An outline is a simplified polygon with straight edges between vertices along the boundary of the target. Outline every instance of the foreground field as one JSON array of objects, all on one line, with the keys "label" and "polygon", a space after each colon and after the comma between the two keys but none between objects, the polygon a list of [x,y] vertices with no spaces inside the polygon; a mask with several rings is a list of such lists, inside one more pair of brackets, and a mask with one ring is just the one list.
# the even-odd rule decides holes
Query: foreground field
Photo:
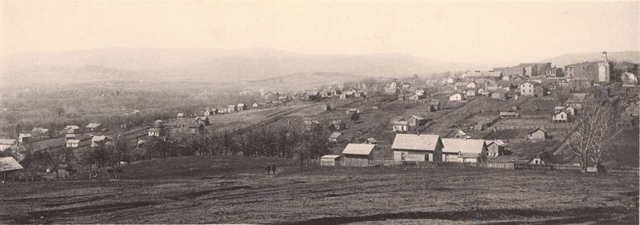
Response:
[{"label": "foreground field", "polygon": [[[197,158],[150,160],[125,168],[127,174],[140,171],[139,179],[115,181],[56,181],[52,182],[0,184],[0,223],[274,223],[291,224],[392,223],[407,224],[494,223],[507,224],[530,223],[554,223],[638,224],[638,178],[575,173],[448,168],[424,169],[405,167],[340,168],[293,167],[293,162],[282,159],[248,158],[247,162],[240,157],[222,158],[201,156]],[[278,163],[278,175],[266,175],[263,169],[264,163]],[[168,165],[171,176],[159,177],[161,165]]]}]

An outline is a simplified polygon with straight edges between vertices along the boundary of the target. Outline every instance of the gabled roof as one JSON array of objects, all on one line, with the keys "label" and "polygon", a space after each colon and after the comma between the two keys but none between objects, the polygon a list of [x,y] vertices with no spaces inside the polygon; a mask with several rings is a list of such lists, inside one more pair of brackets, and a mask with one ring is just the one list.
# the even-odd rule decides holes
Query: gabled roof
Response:
[{"label": "gabled roof", "polygon": [[23,168],[13,157],[1,157],[0,160],[0,172],[11,171],[24,169]]},{"label": "gabled roof", "polygon": [[337,138],[343,134],[339,132],[335,132],[331,134],[330,137],[330,138],[334,139]]},{"label": "gabled roof", "polygon": [[22,138],[27,138],[32,137],[32,134],[24,133],[19,134],[19,137]]},{"label": "gabled roof", "polygon": [[80,129],[78,126],[74,125],[67,125],[64,129],[64,130],[71,129]]},{"label": "gabled roof", "polygon": [[483,148],[485,145],[485,141],[481,139],[450,139],[442,139],[443,147],[443,152],[450,152],[459,153],[457,152],[466,153],[481,153]]},{"label": "gabled roof", "polygon": [[499,146],[505,146],[505,143],[501,140],[485,140],[485,142],[487,145],[488,146],[494,144],[498,145]]},{"label": "gabled roof", "polygon": [[91,142],[97,142],[104,141],[106,138],[106,136],[93,136],[91,140],[93,141]]},{"label": "gabled roof", "polygon": [[427,135],[405,134],[396,134],[391,149],[414,150],[431,151],[435,150],[438,143],[440,139],[440,135]]},{"label": "gabled roof", "polygon": [[162,130],[159,128],[151,128],[150,127],[149,132],[159,132]]},{"label": "gabled roof", "polygon": [[325,155],[320,158],[322,159],[335,159],[341,157],[341,155]]},{"label": "gabled roof", "polygon": [[520,114],[516,112],[500,112],[500,114],[498,115],[503,116],[516,116]]},{"label": "gabled roof", "polygon": [[68,138],[67,143],[80,143],[80,140],[74,139],[69,139]]},{"label": "gabled roof", "polygon": [[372,138],[367,138],[367,141],[372,144],[378,143],[378,141],[376,139]]},{"label": "gabled roof", "polygon": [[177,116],[184,116],[184,113],[178,113]]},{"label": "gabled roof", "polygon": [[413,115],[412,118],[419,120],[424,120],[425,118],[419,116]]},{"label": "gabled roof", "polygon": [[342,154],[364,155],[370,155],[375,146],[374,144],[361,144],[349,143],[343,151]]},{"label": "gabled roof", "polygon": [[543,128],[538,128],[528,133],[529,134],[536,132],[539,130],[545,133],[547,133],[547,131]]},{"label": "gabled roof", "polygon": [[0,144],[7,145],[11,145],[16,144],[16,140],[14,139],[0,139]]},{"label": "gabled roof", "polygon": [[98,123],[90,123],[85,127],[88,128],[96,128],[100,126],[102,124]]}]

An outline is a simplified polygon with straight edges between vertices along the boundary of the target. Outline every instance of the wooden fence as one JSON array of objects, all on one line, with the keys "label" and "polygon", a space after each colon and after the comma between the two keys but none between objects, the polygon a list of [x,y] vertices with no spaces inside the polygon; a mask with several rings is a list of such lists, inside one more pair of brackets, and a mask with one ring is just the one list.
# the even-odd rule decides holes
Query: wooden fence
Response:
[{"label": "wooden fence", "polygon": [[541,165],[521,164],[514,164],[514,169],[517,170],[550,170],[571,171],[581,171],[581,167],[580,166],[570,165]]},{"label": "wooden fence", "polygon": [[536,129],[540,127],[544,127],[546,129],[572,129],[576,128],[577,125],[574,123],[543,123],[545,124],[535,125],[510,125],[512,126],[504,125],[495,125],[491,128],[495,133],[495,131],[504,130],[532,130]]}]

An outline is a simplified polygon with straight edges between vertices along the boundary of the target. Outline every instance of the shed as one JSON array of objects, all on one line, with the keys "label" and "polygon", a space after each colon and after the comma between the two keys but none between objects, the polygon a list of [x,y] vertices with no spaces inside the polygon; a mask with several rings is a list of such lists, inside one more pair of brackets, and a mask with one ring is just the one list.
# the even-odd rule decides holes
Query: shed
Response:
[{"label": "shed", "polygon": [[543,128],[538,128],[528,133],[528,139],[533,140],[539,141],[543,141],[546,139],[547,131]]},{"label": "shed", "polygon": [[227,112],[230,113],[236,111],[236,105],[228,105],[227,108]]},{"label": "shed", "polygon": [[367,138],[365,141],[366,144],[377,144],[378,142],[376,139],[372,138]]},{"label": "shed", "polygon": [[101,125],[100,123],[89,123],[86,127],[87,130],[91,131],[95,131],[99,129]]},{"label": "shed", "polygon": [[236,110],[238,111],[242,111],[248,108],[247,107],[244,103],[240,103],[238,104],[237,105]]},{"label": "shed", "polygon": [[14,180],[16,178],[15,177],[19,175],[16,173],[24,168],[12,157],[0,157],[0,174],[2,175],[3,181],[7,181],[7,179],[10,175]]},{"label": "shed", "polygon": [[105,143],[107,137],[103,135],[98,135],[100,136],[93,136],[91,140],[91,147],[97,147]]},{"label": "shed", "polygon": [[409,126],[419,126],[423,125],[426,120],[425,118],[418,116],[414,115],[407,119],[407,121]]},{"label": "shed", "polygon": [[376,145],[372,144],[363,144],[349,143],[343,151],[342,153],[344,157],[343,156],[342,166],[369,166],[369,161],[373,159],[373,151]]},{"label": "shed", "polygon": [[321,157],[320,161],[320,165],[323,166],[340,166],[340,159],[341,155],[325,155]]},{"label": "shed", "polygon": [[176,117],[176,119],[183,119],[184,117],[184,113],[178,113]]},{"label": "shed", "polygon": [[333,132],[330,136],[328,140],[329,140],[329,142],[337,143],[340,142],[344,141],[344,135],[343,137],[342,133],[338,132]]},{"label": "shed", "polygon": [[81,142],[81,140],[74,139],[70,139],[66,141],[66,147],[69,148],[76,148],[80,146]]},{"label": "shed", "polygon": [[439,135],[430,135],[408,134],[396,134],[391,148],[393,149],[394,161],[442,161],[442,151],[443,145]]}]

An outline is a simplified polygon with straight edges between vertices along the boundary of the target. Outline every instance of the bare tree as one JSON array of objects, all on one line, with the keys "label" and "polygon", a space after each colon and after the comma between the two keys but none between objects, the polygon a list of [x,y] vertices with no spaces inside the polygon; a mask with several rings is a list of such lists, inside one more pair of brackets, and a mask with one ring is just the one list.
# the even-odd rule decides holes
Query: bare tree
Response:
[{"label": "bare tree", "polygon": [[616,127],[616,115],[618,115],[614,107],[605,101],[593,99],[584,103],[580,113],[575,120],[578,125],[574,139],[568,146],[574,154],[581,157],[582,167],[582,171],[586,173],[587,167],[588,161],[594,162],[599,171],[601,171],[603,158],[604,153],[610,149],[616,136],[622,131]]}]

